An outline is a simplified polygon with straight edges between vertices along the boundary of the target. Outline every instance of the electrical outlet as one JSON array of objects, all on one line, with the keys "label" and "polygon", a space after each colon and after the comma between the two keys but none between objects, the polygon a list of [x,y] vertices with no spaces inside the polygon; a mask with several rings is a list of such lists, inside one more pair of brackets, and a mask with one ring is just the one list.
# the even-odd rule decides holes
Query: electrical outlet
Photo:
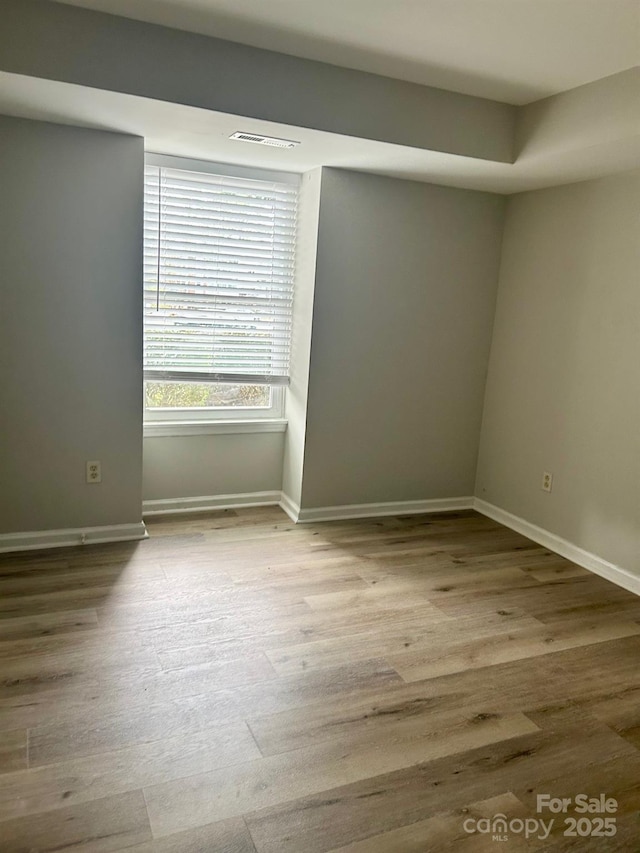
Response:
[{"label": "electrical outlet", "polygon": [[553,475],[548,472],[544,472],[543,475],[541,488],[547,492],[552,492],[552,487]]},{"label": "electrical outlet", "polygon": [[101,483],[101,465],[100,461],[86,461],[86,482],[92,484]]}]

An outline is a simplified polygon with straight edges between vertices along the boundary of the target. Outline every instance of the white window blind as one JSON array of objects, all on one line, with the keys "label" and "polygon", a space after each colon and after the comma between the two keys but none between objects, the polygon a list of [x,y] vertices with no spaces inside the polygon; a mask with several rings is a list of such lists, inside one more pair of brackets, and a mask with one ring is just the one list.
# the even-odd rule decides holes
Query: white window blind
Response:
[{"label": "white window blind", "polygon": [[281,385],[288,383],[298,185],[146,164],[145,173],[144,244],[144,316],[145,320],[144,377],[151,381],[220,382]]}]

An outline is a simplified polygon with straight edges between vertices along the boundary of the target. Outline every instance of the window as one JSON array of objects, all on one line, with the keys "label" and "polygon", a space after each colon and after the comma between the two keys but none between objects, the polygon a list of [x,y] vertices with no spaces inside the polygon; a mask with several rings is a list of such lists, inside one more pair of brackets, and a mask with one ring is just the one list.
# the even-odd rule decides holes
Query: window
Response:
[{"label": "window", "polygon": [[247,169],[148,155],[145,172],[144,251],[144,348],[145,418],[151,421],[277,418],[283,415],[284,388],[288,383],[299,177],[280,173],[259,173]]}]

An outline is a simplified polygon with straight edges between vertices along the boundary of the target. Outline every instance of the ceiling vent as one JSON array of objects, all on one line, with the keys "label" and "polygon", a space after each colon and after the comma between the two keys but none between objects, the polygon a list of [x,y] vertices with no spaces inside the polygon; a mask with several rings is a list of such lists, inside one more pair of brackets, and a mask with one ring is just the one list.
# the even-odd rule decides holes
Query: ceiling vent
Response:
[{"label": "ceiling vent", "polygon": [[273,147],[291,149],[301,144],[295,141],[277,138],[256,134],[241,132],[235,132],[228,138]]}]

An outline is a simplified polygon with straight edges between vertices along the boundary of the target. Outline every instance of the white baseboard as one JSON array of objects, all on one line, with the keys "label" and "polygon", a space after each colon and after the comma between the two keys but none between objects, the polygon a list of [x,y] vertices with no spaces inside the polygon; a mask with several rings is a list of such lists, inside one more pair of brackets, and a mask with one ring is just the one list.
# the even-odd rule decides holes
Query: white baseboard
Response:
[{"label": "white baseboard", "polygon": [[567,559],[633,593],[640,596],[640,577],[619,566],[609,562],[595,554],[589,552],[570,542],[554,534],[479,498],[474,498],[473,507],[482,514],[508,527]]},{"label": "white baseboard", "polygon": [[[297,508],[297,516],[294,520],[301,522],[312,522],[353,519],[441,512],[469,509],[473,507],[473,497],[468,496],[455,498],[434,499],[334,506],[315,508]],[[281,504],[293,519],[292,513]]]},{"label": "white baseboard", "polygon": [[222,509],[277,505],[296,523],[378,517],[382,516],[415,514],[461,510],[473,508],[472,497],[350,505],[303,509],[286,494],[278,491],[156,500],[143,501],[143,516],[149,516],[165,514],[202,512]]},{"label": "white baseboard", "polygon": [[281,504],[281,491],[265,491],[263,492],[243,493],[237,494],[166,499],[143,501],[143,516],[167,514],[203,512],[216,510],[275,505]]},{"label": "white baseboard", "polygon": [[19,533],[0,534],[0,553],[92,544],[140,540],[148,538],[148,534],[142,521],[138,523],[80,528],[25,532]]},{"label": "white baseboard", "polygon": [[291,519],[295,523],[299,522],[300,508],[289,496],[282,492],[279,503],[280,506]]}]

